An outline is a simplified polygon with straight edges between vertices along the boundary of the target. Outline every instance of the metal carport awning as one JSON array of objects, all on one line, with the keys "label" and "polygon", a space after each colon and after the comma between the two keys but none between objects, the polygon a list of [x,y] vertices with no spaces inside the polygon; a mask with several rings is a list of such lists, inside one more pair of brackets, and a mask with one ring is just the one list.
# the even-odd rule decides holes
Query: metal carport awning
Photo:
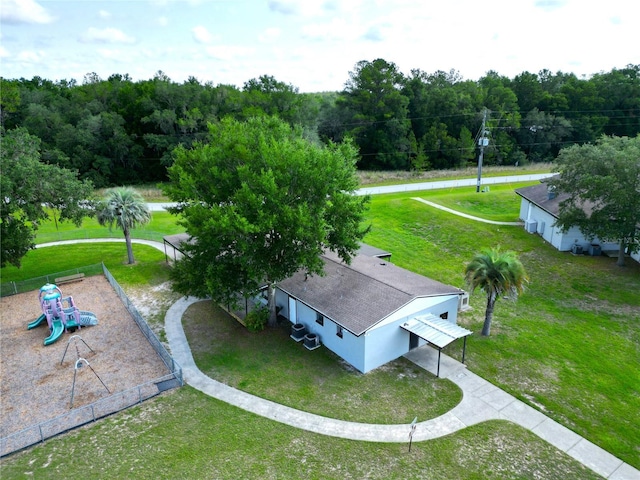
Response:
[{"label": "metal carport awning", "polygon": [[438,349],[438,356],[437,375],[439,378],[441,350],[454,341],[460,338],[464,338],[462,358],[462,363],[464,363],[466,350],[466,337],[472,334],[472,332],[449,321],[430,314],[415,317],[399,326],[405,330],[416,335],[424,340]]},{"label": "metal carport awning", "polygon": [[168,235],[163,237],[164,248],[165,252],[165,259],[168,264],[168,259],[167,244],[173,251],[173,258],[175,262],[177,259],[176,251],[183,255],[185,254],[182,246],[186,243],[192,241],[190,235],[186,233],[179,233],[181,234]]}]

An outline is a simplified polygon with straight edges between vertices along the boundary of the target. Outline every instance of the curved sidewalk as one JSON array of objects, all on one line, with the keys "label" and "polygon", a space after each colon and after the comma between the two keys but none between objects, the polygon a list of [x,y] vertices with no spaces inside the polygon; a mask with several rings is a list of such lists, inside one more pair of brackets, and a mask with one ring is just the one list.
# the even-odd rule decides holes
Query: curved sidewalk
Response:
[{"label": "curved sidewalk", "polygon": [[438,204],[418,197],[412,197],[412,199],[452,214],[472,220],[490,224],[499,225],[517,226],[521,226],[524,224],[521,222],[508,222],[494,221],[485,219],[460,212]]},{"label": "curved sidewalk", "polygon": [[[442,416],[418,423],[413,437],[414,441],[423,441],[443,436],[484,421],[494,419],[508,420],[530,430],[537,435],[604,477],[613,480],[640,480],[640,472],[602,449],[478,376],[467,370],[465,366],[443,354],[439,375],[456,383],[463,392],[462,401],[454,408]],[[187,308],[202,299],[188,297],[181,299],[171,306],[165,317],[165,332],[174,359],[182,366],[184,379],[191,386],[212,397],[264,417],[295,427],[321,434],[348,439],[378,442],[408,442],[410,424],[386,425],[348,422],[315,415],[275,403],[233,388],[212,379],[200,371],[195,363],[182,326],[182,317]],[[407,354],[406,358],[433,373],[436,365],[437,352],[429,347],[421,347]]]}]

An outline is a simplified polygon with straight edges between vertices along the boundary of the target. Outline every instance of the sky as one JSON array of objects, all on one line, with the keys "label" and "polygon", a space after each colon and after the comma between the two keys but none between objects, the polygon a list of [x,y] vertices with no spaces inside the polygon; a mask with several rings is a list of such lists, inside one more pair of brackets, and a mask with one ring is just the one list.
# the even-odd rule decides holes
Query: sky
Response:
[{"label": "sky", "polygon": [[583,76],[640,63],[640,5],[637,0],[320,0],[2,0],[0,7],[0,75],[7,79],[40,77],[54,81],[76,79],[80,84],[87,73],[95,73],[104,80],[113,74],[127,74],[135,81],[151,79],[160,70],[178,84],[193,76],[203,83],[235,85],[241,89],[245,82],[266,74],[295,87],[301,92],[342,91],[357,63],[381,58],[396,65],[407,76],[415,68],[427,73],[455,70],[465,79],[477,80],[491,70],[511,78],[525,71],[536,73],[544,69]]}]

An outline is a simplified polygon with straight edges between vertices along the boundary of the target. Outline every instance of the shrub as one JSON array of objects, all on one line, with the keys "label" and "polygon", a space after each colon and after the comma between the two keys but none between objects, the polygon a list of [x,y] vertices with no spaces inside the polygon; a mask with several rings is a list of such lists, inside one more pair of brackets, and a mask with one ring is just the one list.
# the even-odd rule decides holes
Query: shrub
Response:
[{"label": "shrub", "polygon": [[262,305],[256,305],[253,310],[247,313],[246,317],[244,322],[248,330],[252,332],[258,332],[264,330],[269,318],[269,311],[267,307]]}]

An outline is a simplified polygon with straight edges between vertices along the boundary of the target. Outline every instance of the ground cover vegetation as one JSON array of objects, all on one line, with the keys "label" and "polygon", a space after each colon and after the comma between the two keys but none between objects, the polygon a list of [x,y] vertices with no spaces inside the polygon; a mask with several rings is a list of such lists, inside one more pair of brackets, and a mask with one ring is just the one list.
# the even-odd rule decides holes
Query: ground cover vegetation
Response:
[{"label": "ground cover vegetation", "polygon": [[432,374],[404,359],[400,359],[365,375],[359,373],[327,349],[321,349],[310,355],[303,345],[290,339],[290,325],[283,324],[256,334],[250,332],[231,316],[211,302],[207,301],[192,305],[183,316],[183,324],[197,364],[204,373],[224,383],[255,395],[301,410],[341,420],[369,423],[392,424],[410,423],[416,415],[422,421],[442,415],[458,404],[462,397],[459,388],[450,381],[437,378]]},{"label": "ground cover vegetation", "polygon": [[[507,245],[520,253],[531,278],[531,286],[515,306],[505,302],[494,320],[493,335],[487,340],[475,334],[469,345],[467,362],[471,369],[545,412],[638,468],[637,433],[632,423],[638,405],[633,393],[638,384],[639,271],[634,265],[618,270],[608,258],[576,257],[555,251],[536,236],[527,234],[520,228],[477,224],[434,210],[404,194],[373,197],[369,219],[374,227],[365,241],[393,252],[393,262],[452,285],[463,285],[465,263],[482,245]],[[425,478],[425,465],[429,465],[427,478],[589,478],[590,472],[580,468],[533,435],[502,422],[489,422],[437,441],[418,444],[420,460],[411,459],[411,470],[402,459],[390,463],[379,460],[397,455],[399,446],[346,442],[310,435],[255,417],[204,397],[186,388],[141,407],[144,420],[134,410],[94,426],[51,441],[25,454],[12,457],[2,465],[5,472],[32,471],[34,465],[49,465],[38,471],[53,476],[64,470],[69,479],[85,475],[88,469],[67,454],[88,444],[99,446],[104,463],[92,459],[94,472],[111,470],[112,463],[126,470],[145,463],[157,478],[157,465],[167,464],[168,477],[176,473],[212,471],[224,462],[227,473],[217,476],[251,475],[257,471],[274,478],[285,478],[291,470],[290,450],[297,445],[307,445],[305,457],[311,465],[318,465],[317,451],[333,455],[341,468],[330,474],[324,471],[317,477],[328,478],[370,473],[372,479],[382,470],[383,478]],[[490,193],[476,195],[479,207],[488,209],[495,199],[511,195],[514,201],[509,214],[517,218],[518,200],[514,193],[492,189]],[[464,325],[480,332],[483,308],[477,308],[478,296],[471,299],[474,310],[460,318]],[[455,203],[456,192],[419,192],[419,196],[441,203]],[[234,425],[226,437],[214,418],[231,418],[247,426],[247,431]],[[131,275],[143,265],[124,266],[123,273],[132,276],[132,282],[145,286],[145,275]],[[139,450],[125,446],[131,436],[136,445],[150,445],[142,459]],[[256,431],[262,432],[272,448],[266,450],[255,436]],[[236,452],[248,450],[256,461],[248,464]],[[235,454],[218,462],[210,456],[231,451]],[[469,201],[467,213],[482,216]],[[47,258],[74,259],[72,253]],[[44,254],[45,249],[30,252],[27,257]],[[40,258],[34,265],[45,266],[48,259]],[[165,268],[151,268],[161,278]],[[194,403],[204,402],[207,415]],[[105,431],[112,435],[123,437],[108,441]],[[192,442],[195,434],[207,441]],[[454,344],[449,353],[460,356]],[[121,263],[127,258],[121,245]],[[160,412],[171,411],[171,420]],[[367,452],[375,452],[376,461]]]},{"label": "ground cover vegetation", "polygon": [[311,433],[263,418],[211,398],[187,386],[156,399],[122,412],[89,427],[80,429],[3,460],[0,469],[1,478],[78,479],[92,478],[119,479],[137,478],[145,479],[206,478],[229,479],[247,478],[276,479],[306,478],[311,479],[420,479],[447,480],[453,478],[468,480],[517,478],[521,479],[554,480],[558,478],[588,480],[601,478],[530,432],[507,422],[491,421],[465,429],[453,435],[427,442],[415,442],[410,454],[406,445],[351,441]]},{"label": "ground cover vegetation", "polygon": [[340,92],[299,93],[298,88],[267,75],[250,79],[240,88],[229,85],[201,84],[194,76],[179,84],[160,71],[148,80],[134,81],[126,74],[114,74],[104,79],[91,72],[82,79],[51,80],[39,77],[0,80],[1,123],[7,129],[22,127],[41,140],[43,161],[78,171],[81,179],[89,179],[97,187],[166,180],[166,167],[173,163],[173,149],[180,143],[187,148],[209,136],[207,125],[228,117],[241,121],[257,116],[277,115],[287,123],[302,126],[310,139],[324,143],[352,137],[360,153],[358,168],[364,170],[392,170],[419,171],[437,169],[464,168],[477,157],[477,138],[485,108],[488,112],[489,145],[485,150],[485,165],[522,165],[527,162],[552,161],[563,146],[593,142],[603,134],[634,137],[640,130],[640,64],[595,73],[588,78],[578,78],[574,74],[544,70],[537,73],[525,72],[509,78],[490,71],[476,81],[463,79],[456,71],[426,72],[414,69],[405,75],[391,60],[359,61],[350,72],[345,72],[345,88]]},{"label": "ground cover vegetation", "polygon": [[[472,310],[458,317],[461,324],[477,333],[468,341],[466,362],[470,369],[636,467],[640,466],[640,435],[634,421],[640,402],[636,393],[640,382],[638,345],[640,341],[640,264],[631,261],[623,270],[616,266],[616,260],[606,257],[575,256],[555,250],[538,236],[526,233],[522,227],[492,225],[469,221],[434,209],[414,200],[407,193],[372,196],[370,215],[372,229],[364,241],[392,252],[394,263],[440,281],[464,288],[464,272],[467,261],[483,248],[499,245],[517,252],[530,278],[526,291],[515,304],[504,301],[494,315],[491,338],[479,336],[484,320],[486,296],[481,293],[471,297]],[[458,345],[452,344],[448,351],[458,359],[461,353]],[[432,192],[420,192],[421,197],[432,199]],[[514,197],[514,210],[520,204]],[[488,198],[493,192],[478,195]]]}]

